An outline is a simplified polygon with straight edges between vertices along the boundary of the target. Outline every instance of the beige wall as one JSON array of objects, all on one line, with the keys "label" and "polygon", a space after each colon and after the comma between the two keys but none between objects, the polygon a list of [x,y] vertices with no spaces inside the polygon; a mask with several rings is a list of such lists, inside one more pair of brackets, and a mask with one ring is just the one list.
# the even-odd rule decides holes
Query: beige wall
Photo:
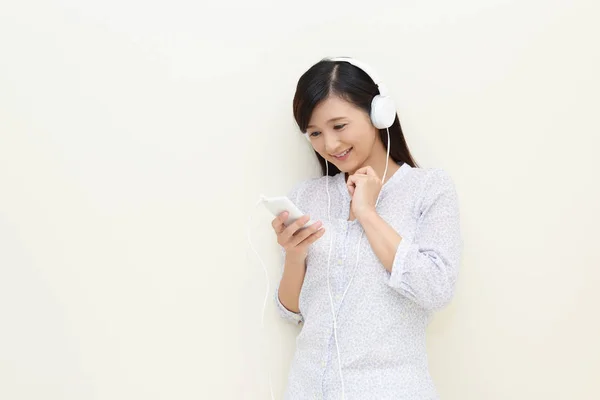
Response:
[{"label": "beige wall", "polygon": [[[260,194],[282,195],[297,181],[317,174],[309,145],[298,136],[291,114],[291,102],[298,75],[326,55],[352,55],[373,65],[391,89],[411,149],[421,166],[447,168],[460,191],[465,248],[458,290],[453,304],[435,317],[428,331],[431,371],[443,400],[599,399],[600,353],[598,227],[600,223],[599,157],[599,6],[593,1],[541,1],[369,2],[348,2],[326,6],[316,2],[236,2],[238,6],[183,2],[29,0],[0,4],[0,399],[269,399],[267,372],[271,370],[276,397],[280,400],[298,329],[279,320],[269,299],[263,336],[260,323],[266,276],[246,241],[246,220]],[[254,243],[267,264],[272,289],[279,275],[279,255],[265,209],[259,208],[251,224]],[[263,339],[271,356],[265,357]]]}]

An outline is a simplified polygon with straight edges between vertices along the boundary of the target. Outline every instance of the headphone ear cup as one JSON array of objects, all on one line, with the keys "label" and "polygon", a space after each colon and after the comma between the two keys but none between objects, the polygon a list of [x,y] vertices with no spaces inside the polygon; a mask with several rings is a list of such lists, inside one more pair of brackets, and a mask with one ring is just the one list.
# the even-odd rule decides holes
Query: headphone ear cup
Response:
[{"label": "headphone ear cup", "polygon": [[391,127],[395,119],[396,115],[396,110],[395,105],[393,101],[390,96],[384,96],[378,95],[373,98],[371,105],[371,119],[374,126],[379,129],[383,129]]}]

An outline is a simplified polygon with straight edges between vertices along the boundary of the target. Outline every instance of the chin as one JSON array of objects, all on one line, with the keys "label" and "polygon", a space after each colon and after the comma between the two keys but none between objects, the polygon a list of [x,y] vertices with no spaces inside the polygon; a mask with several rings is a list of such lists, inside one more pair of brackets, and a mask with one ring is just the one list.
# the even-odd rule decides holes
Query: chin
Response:
[{"label": "chin", "polygon": [[357,169],[355,165],[354,166],[355,163],[350,164],[346,163],[342,163],[342,165],[333,164],[343,173],[348,173],[350,174]]}]

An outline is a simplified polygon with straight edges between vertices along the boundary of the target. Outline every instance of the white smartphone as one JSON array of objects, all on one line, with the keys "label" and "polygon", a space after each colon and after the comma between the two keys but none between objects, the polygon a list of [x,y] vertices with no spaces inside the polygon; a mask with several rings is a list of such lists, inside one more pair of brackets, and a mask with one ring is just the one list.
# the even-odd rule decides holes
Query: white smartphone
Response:
[{"label": "white smartphone", "polygon": [[[289,215],[287,221],[283,222],[285,226],[288,226],[304,215],[304,213],[286,196],[271,197],[261,196],[264,205],[274,216],[278,216],[281,212],[287,211]],[[317,221],[310,220],[302,227],[305,228],[311,225]]]}]

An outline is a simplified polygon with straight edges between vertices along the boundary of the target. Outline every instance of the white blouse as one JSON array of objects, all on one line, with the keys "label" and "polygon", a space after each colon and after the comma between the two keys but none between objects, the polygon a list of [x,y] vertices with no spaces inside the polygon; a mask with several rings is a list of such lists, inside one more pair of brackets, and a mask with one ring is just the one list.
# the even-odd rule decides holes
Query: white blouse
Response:
[{"label": "white blouse", "polygon": [[[329,276],[337,323],[337,333],[346,400],[364,399],[427,400],[438,398],[428,370],[425,331],[431,312],[443,307],[452,300],[462,249],[457,192],[451,178],[443,169],[414,168],[404,163],[382,187],[377,212],[402,238],[394,259],[391,273],[386,270],[374,252],[358,220],[348,221],[351,197],[347,190],[344,173],[329,178],[329,190],[331,198],[331,222],[328,221],[326,177],[314,178],[298,183],[287,196],[314,220],[321,220],[326,228],[325,234],[309,247],[306,272],[299,298],[299,313],[291,312],[282,305],[278,297],[279,283],[275,289],[274,300],[281,316],[292,323],[303,324],[296,340],[296,348],[288,377],[285,399],[301,400],[316,399],[342,399],[342,391],[333,328],[333,320],[327,281],[327,262],[331,238],[333,234]],[[358,267],[355,271],[357,246],[361,232],[363,232]],[[345,296],[343,294],[355,270],[354,278]]]}]

